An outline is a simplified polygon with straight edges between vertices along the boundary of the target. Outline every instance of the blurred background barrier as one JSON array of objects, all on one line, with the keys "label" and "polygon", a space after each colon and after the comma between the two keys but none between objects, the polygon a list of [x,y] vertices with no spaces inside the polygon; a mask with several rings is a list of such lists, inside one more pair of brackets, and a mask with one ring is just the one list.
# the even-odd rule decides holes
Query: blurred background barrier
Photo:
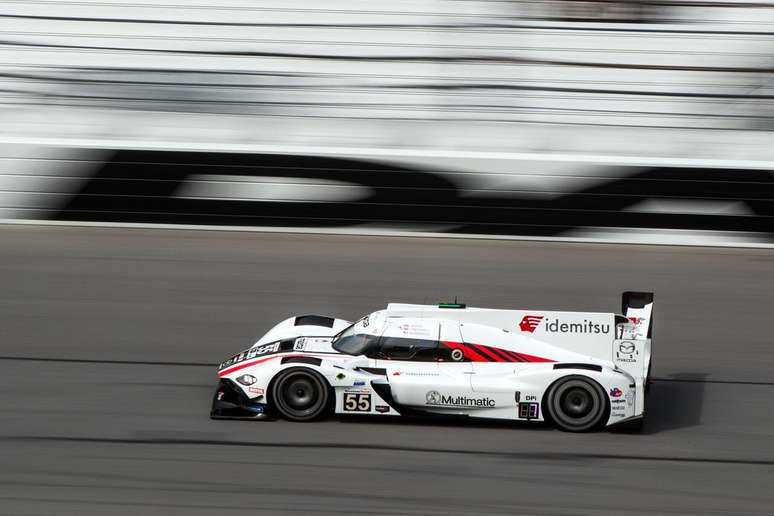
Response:
[{"label": "blurred background barrier", "polygon": [[202,1],[150,2],[29,0],[22,2],[0,1],[0,129],[0,214],[2,218],[238,225],[351,226],[512,235],[575,236],[670,234],[679,242],[713,231],[711,239],[764,242],[772,236],[772,162],[774,3],[759,1],[569,1],[405,0],[383,5],[363,0]]},{"label": "blurred background barrier", "polygon": [[5,160],[24,167],[24,172],[7,177],[2,200],[4,218],[12,219],[247,226],[311,227],[406,230],[474,234],[608,238],[690,242],[698,238],[738,242],[768,242],[774,234],[774,182],[768,170],[617,165],[563,161],[466,158],[447,159],[422,157],[345,156],[125,150],[120,151],[71,149],[71,158]]}]

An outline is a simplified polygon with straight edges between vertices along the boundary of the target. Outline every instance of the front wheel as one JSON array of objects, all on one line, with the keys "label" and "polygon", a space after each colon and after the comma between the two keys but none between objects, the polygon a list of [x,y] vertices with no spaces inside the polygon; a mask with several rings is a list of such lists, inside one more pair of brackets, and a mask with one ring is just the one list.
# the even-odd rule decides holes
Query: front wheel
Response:
[{"label": "front wheel", "polygon": [[283,418],[293,421],[308,421],[318,418],[324,414],[328,407],[330,396],[330,389],[324,378],[314,371],[304,368],[292,368],[281,372],[274,381],[271,393],[274,407]]},{"label": "front wheel", "polygon": [[607,412],[607,400],[605,392],[598,383],[586,377],[578,375],[573,375],[558,380],[550,388],[546,397],[547,410],[552,420],[563,430],[575,432],[588,431],[600,427]]}]

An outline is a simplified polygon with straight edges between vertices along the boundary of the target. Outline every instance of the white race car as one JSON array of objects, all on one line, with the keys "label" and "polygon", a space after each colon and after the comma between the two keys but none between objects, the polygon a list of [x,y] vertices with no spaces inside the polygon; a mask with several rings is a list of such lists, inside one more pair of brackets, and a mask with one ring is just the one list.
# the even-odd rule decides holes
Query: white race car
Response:
[{"label": "white race car", "polygon": [[469,308],[457,303],[434,305],[392,304],[353,323],[340,319],[314,315],[293,316],[274,327],[254,345],[219,365],[219,380],[210,417],[218,419],[270,419],[276,415],[292,421],[309,421],[331,413],[383,416],[414,415],[451,415],[509,420],[548,421],[567,431],[585,431],[629,421],[640,422],[644,416],[644,401],[650,368],[653,319],[653,293],[624,292],[622,314]]}]

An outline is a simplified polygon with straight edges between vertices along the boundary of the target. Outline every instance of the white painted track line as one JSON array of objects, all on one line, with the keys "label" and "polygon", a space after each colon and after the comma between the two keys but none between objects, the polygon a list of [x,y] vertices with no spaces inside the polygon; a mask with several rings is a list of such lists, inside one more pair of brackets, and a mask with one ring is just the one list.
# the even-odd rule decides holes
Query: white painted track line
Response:
[{"label": "white painted track line", "polygon": [[29,225],[75,227],[90,227],[169,230],[221,231],[239,232],[336,235],[419,238],[549,242],[591,244],[646,245],[685,247],[706,247],[774,249],[774,243],[764,242],[765,235],[750,233],[675,230],[644,231],[636,229],[618,228],[590,228],[578,230],[582,234],[606,231],[610,231],[611,236],[575,236],[559,237],[499,235],[396,230],[387,228],[361,227],[333,228],[278,227],[268,226],[237,226],[103,222],[63,221],[40,220],[0,219],[0,224],[13,225]]}]

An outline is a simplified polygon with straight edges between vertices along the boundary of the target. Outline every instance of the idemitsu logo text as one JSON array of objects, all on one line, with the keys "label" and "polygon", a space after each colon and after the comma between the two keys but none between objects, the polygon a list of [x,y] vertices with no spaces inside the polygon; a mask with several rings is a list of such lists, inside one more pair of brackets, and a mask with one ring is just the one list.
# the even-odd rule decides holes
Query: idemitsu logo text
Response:
[{"label": "idemitsu logo text", "polygon": [[606,334],[610,332],[610,324],[602,324],[591,321],[585,319],[581,322],[562,322],[558,319],[546,319],[546,332],[553,333],[567,333],[590,334]]}]

